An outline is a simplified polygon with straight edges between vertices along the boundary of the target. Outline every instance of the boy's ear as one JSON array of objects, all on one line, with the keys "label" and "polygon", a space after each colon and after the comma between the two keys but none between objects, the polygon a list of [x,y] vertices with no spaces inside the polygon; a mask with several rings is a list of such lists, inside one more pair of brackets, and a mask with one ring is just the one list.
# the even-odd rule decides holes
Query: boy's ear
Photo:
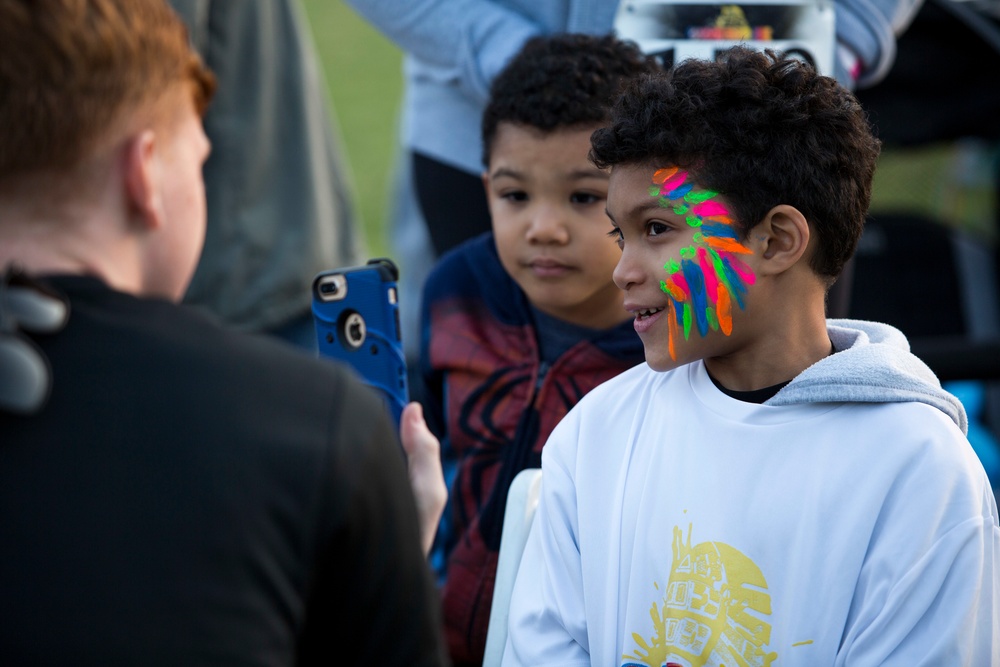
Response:
[{"label": "boy's ear", "polygon": [[757,272],[761,275],[774,275],[784,272],[800,261],[807,253],[812,232],[805,217],[796,207],[784,204],[773,207],[751,233],[751,238],[758,240],[758,248],[762,243],[761,262]]},{"label": "boy's ear", "polygon": [[163,225],[165,218],[162,198],[158,149],[155,133],[147,129],[128,139],[125,144],[123,158],[126,196],[132,219],[136,220],[143,228],[156,229]]}]

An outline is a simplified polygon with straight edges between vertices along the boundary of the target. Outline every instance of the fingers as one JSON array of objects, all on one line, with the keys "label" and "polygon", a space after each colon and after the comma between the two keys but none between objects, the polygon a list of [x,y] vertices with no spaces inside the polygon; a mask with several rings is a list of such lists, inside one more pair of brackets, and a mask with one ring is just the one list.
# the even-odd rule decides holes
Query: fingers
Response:
[{"label": "fingers", "polygon": [[440,455],[440,443],[427,426],[423,416],[422,406],[417,402],[411,402],[404,408],[400,422],[400,436],[407,459],[410,482],[415,498],[419,516],[421,538],[425,553],[429,553],[442,514],[447,500],[447,489],[445,485]]},{"label": "fingers", "polygon": [[420,403],[413,401],[404,406],[400,420],[400,435],[404,449],[409,456],[415,448],[426,447],[428,446],[420,431],[427,428],[423,416],[422,407]]}]

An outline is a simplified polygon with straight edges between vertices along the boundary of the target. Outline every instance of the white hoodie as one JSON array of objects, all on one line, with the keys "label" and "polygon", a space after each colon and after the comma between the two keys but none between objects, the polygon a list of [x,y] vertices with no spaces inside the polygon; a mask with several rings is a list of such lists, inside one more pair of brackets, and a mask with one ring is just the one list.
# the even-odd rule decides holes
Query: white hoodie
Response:
[{"label": "white hoodie", "polygon": [[935,376],[911,353],[901,332],[885,325],[830,320],[829,334],[839,352],[810,367],[763,405],[741,402],[717,390],[701,361],[661,374],[642,364],[591,391],[560,423],[543,449],[543,492],[514,587],[504,665],[681,665],[685,667],[873,665],[994,665],[1000,644],[1000,530],[995,499],[982,466],[965,437],[966,417],[959,401],[942,390]]}]

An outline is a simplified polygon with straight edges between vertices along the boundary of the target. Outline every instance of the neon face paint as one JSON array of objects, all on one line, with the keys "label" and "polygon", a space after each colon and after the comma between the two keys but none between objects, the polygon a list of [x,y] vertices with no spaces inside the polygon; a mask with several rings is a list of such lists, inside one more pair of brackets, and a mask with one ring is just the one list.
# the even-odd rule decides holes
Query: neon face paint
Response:
[{"label": "neon face paint", "polygon": [[733,218],[725,205],[715,199],[719,193],[707,190],[696,190],[688,172],[673,167],[656,170],[648,194],[658,198],[660,206],[684,217],[686,224],[697,229],[693,236],[693,245],[681,249],[679,260],[671,259],[663,266],[668,276],[659,286],[669,297],[669,354],[676,361],[676,339],[682,335],[687,341],[693,329],[704,337],[711,331],[720,331],[727,336],[731,334],[733,303],[742,310],[747,287],[755,282],[755,274],[737,255],[752,252],[738,240],[737,231],[732,227]]}]

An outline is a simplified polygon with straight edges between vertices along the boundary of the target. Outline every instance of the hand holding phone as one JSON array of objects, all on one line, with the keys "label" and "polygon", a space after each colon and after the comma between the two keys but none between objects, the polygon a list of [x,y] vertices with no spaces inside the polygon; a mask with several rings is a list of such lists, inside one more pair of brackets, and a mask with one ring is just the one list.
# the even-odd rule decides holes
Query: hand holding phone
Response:
[{"label": "hand holding phone", "polygon": [[313,281],[312,308],[320,356],[345,362],[355,369],[362,379],[381,393],[397,428],[403,409],[409,401],[405,358],[402,346],[398,307],[398,268],[390,259],[376,258],[361,266],[342,268],[319,273]]}]

